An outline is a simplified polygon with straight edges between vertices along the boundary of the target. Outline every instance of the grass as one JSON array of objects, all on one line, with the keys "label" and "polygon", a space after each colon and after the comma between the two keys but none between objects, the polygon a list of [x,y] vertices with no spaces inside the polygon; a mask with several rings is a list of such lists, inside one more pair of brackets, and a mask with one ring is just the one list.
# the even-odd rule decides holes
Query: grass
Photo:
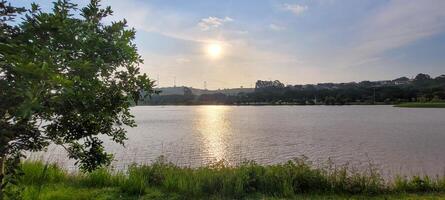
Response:
[{"label": "grass", "polygon": [[187,168],[175,166],[161,158],[150,165],[132,165],[126,172],[122,172],[105,169],[100,169],[90,173],[69,173],[56,165],[48,164],[38,161],[26,161],[21,165],[24,175],[19,182],[19,188],[23,199],[144,199],[445,199],[445,178],[441,177],[432,178],[428,177],[399,177],[390,182],[384,181],[379,174],[372,169],[360,172],[347,167],[331,167],[316,168],[304,159],[297,159],[286,163],[264,166],[249,161],[234,167],[226,166],[222,163],[200,168]]},{"label": "grass", "polygon": [[395,106],[395,107],[412,108],[445,108],[445,102],[434,102],[423,103],[417,102],[413,102],[411,103],[404,103],[396,105]]}]

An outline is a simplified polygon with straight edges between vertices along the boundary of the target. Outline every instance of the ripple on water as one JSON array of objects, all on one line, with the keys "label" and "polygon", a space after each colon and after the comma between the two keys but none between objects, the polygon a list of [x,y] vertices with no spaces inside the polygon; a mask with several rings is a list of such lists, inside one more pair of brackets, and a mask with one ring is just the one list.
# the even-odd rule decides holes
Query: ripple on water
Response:
[{"label": "ripple on water", "polygon": [[[337,164],[350,163],[364,169],[370,161],[383,169],[386,174],[396,173],[409,174],[443,174],[445,165],[445,157],[441,155],[445,152],[445,109],[405,109],[388,106],[172,106],[152,107],[147,106],[131,108],[139,127],[128,129],[129,138],[125,148],[110,142],[105,143],[106,149],[114,153],[116,159],[112,164],[117,168],[124,169],[129,163],[150,163],[162,154],[175,164],[194,167],[211,163],[224,159],[230,164],[236,164],[244,160],[254,160],[262,164],[269,164],[283,162],[304,155],[317,164],[331,159]],[[33,154],[33,157],[57,162],[73,170],[73,161],[68,160],[62,149],[51,146],[47,153]]]}]

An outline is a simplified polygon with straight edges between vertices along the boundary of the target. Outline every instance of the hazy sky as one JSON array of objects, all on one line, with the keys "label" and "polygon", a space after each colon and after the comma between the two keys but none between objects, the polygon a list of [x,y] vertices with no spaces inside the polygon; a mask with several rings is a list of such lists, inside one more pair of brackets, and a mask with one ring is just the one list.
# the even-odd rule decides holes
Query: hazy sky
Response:
[{"label": "hazy sky", "polygon": [[[121,0],[104,0],[101,5],[110,5],[115,12],[112,20],[125,18],[137,30],[136,43],[145,62],[141,69],[155,79],[159,76],[161,86],[172,86],[175,76],[177,84],[202,88],[205,80],[208,88],[250,87],[257,80],[277,79],[287,84],[295,84],[325,82],[347,82],[351,81],[393,79],[402,76],[412,76],[421,72],[435,76],[445,73],[445,0],[290,0],[286,1],[270,0]],[[216,43],[221,47],[221,54],[214,58],[207,51],[208,45]],[[51,8],[50,1],[35,1],[45,9]],[[16,5],[29,5],[30,0],[10,1]],[[82,6],[88,1],[72,1]]]}]

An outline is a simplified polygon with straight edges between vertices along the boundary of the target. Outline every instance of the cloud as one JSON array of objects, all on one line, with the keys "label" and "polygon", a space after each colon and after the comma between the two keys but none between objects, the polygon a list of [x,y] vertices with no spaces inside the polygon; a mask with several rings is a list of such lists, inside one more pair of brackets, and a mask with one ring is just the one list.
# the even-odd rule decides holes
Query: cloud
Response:
[{"label": "cloud", "polygon": [[[250,27],[225,26],[237,20],[227,16],[207,16],[202,19],[194,14],[186,13],[178,13],[174,10],[160,10],[150,4],[133,1],[129,3],[116,0],[111,0],[113,8],[117,8],[115,18],[120,19],[127,18],[131,26],[137,29],[139,36],[136,41],[145,62],[141,67],[142,71],[154,75],[160,75],[160,86],[169,86],[173,84],[173,77],[177,76],[177,82],[189,86],[202,87],[202,80],[207,80],[209,88],[222,87],[238,87],[242,85],[248,85],[259,77],[268,78],[262,73],[272,73],[276,65],[287,66],[295,62],[293,57],[278,53],[266,48],[259,48],[256,40],[249,35]],[[220,40],[225,43],[224,52],[224,58],[216,61],[207,58],[203,49],[206,43],[216,40]],[[163,43],[159,44],[151,44],[144,41],[150,36],[161,37],[163,41],[171,39],[171,45]],[[217,35],[213,30],[218,29]]]},{"label": "cloud", "polygon": [[269,27],[271,30],[276,31],[281,31],[286,29],[286,27],[275,24],[270,24]]},{"label": "cloud", "polygon": [[134,27],[138,32],[140,34],[147,34],[145,32],[155,33],[177,40],[181,40],[185,42],[192,42],[198,44],[202,44],[215,39],[215,33],[209,30],[220,28],[218,37],[229,40],[232,38],[245,37],[250,31],[243,29],[226,29],[222,30],[221,27],[226,23],[235,21],[230,16],[220,17],[211,16],[200,19],[198,25],[196,25],[196,13],[178,12],[174,9],[165,9],[161,10],[156,8],[156,6],[146,1],[129,0],[124,2],[119,0],[107,0],[106,5],[110,5],[115,13],[108,20],[109,22],[126,18],[130,27]]},{"label": "cloud", "polygon": [[400,47],[422,38],[428,37],[443,31],[445,27],[445,13],[443,9],[445,6],[445,1],[429,0],[422,1],[408,0],[393,0],[365,23],[363,33],[363,43],[361,48],[373,50],[385,50]]},{"label": "cloud", "polygon": [[282,8],[285,10],[289,11],[296,15],[300,15],[301,14],[307,10],[308,10],[308,6],[304,5],[296,4],[283,4]]},{"label": "cloud", "polygon": [[201,20],[198,24],[198,25],[202,31],[207,31],[213,29],[215,29],[223,25],[224,23],[233,21],[233,19],[229,17],[221,18],[215,17],[209,16],[211,17],[201,19]]},{"label": "cloud", "polygon": [[416,41],[433,36],[437,34],[445,31],[445,13],[443,9],[445,6],[445,1],[439,0],[426,0],[422,1],[412,0],[392,0],[382,7],[373,15],[368,17],[359,28],[356,44],[352,51],[359,56],[362,61],[379,55],[389,50],[396,49],[411,44]]}]

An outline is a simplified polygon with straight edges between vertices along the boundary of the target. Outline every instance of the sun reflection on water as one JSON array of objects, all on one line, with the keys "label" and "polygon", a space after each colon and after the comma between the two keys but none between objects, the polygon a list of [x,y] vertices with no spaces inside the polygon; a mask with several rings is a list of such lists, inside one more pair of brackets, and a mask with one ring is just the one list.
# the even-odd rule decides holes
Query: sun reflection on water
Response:
[{"label": "sun reflection on water", "polygon": [[227,120],[227,115],[231,108],[226,106],[203,106],[198,109],[198,120],[195,126],[196,130],[199,132],[202,139],[204,150],[204,154],[214,161],[220,161],[226,158],[227,141],[228,137],[231,133],[231,125],[229,120]]}]

